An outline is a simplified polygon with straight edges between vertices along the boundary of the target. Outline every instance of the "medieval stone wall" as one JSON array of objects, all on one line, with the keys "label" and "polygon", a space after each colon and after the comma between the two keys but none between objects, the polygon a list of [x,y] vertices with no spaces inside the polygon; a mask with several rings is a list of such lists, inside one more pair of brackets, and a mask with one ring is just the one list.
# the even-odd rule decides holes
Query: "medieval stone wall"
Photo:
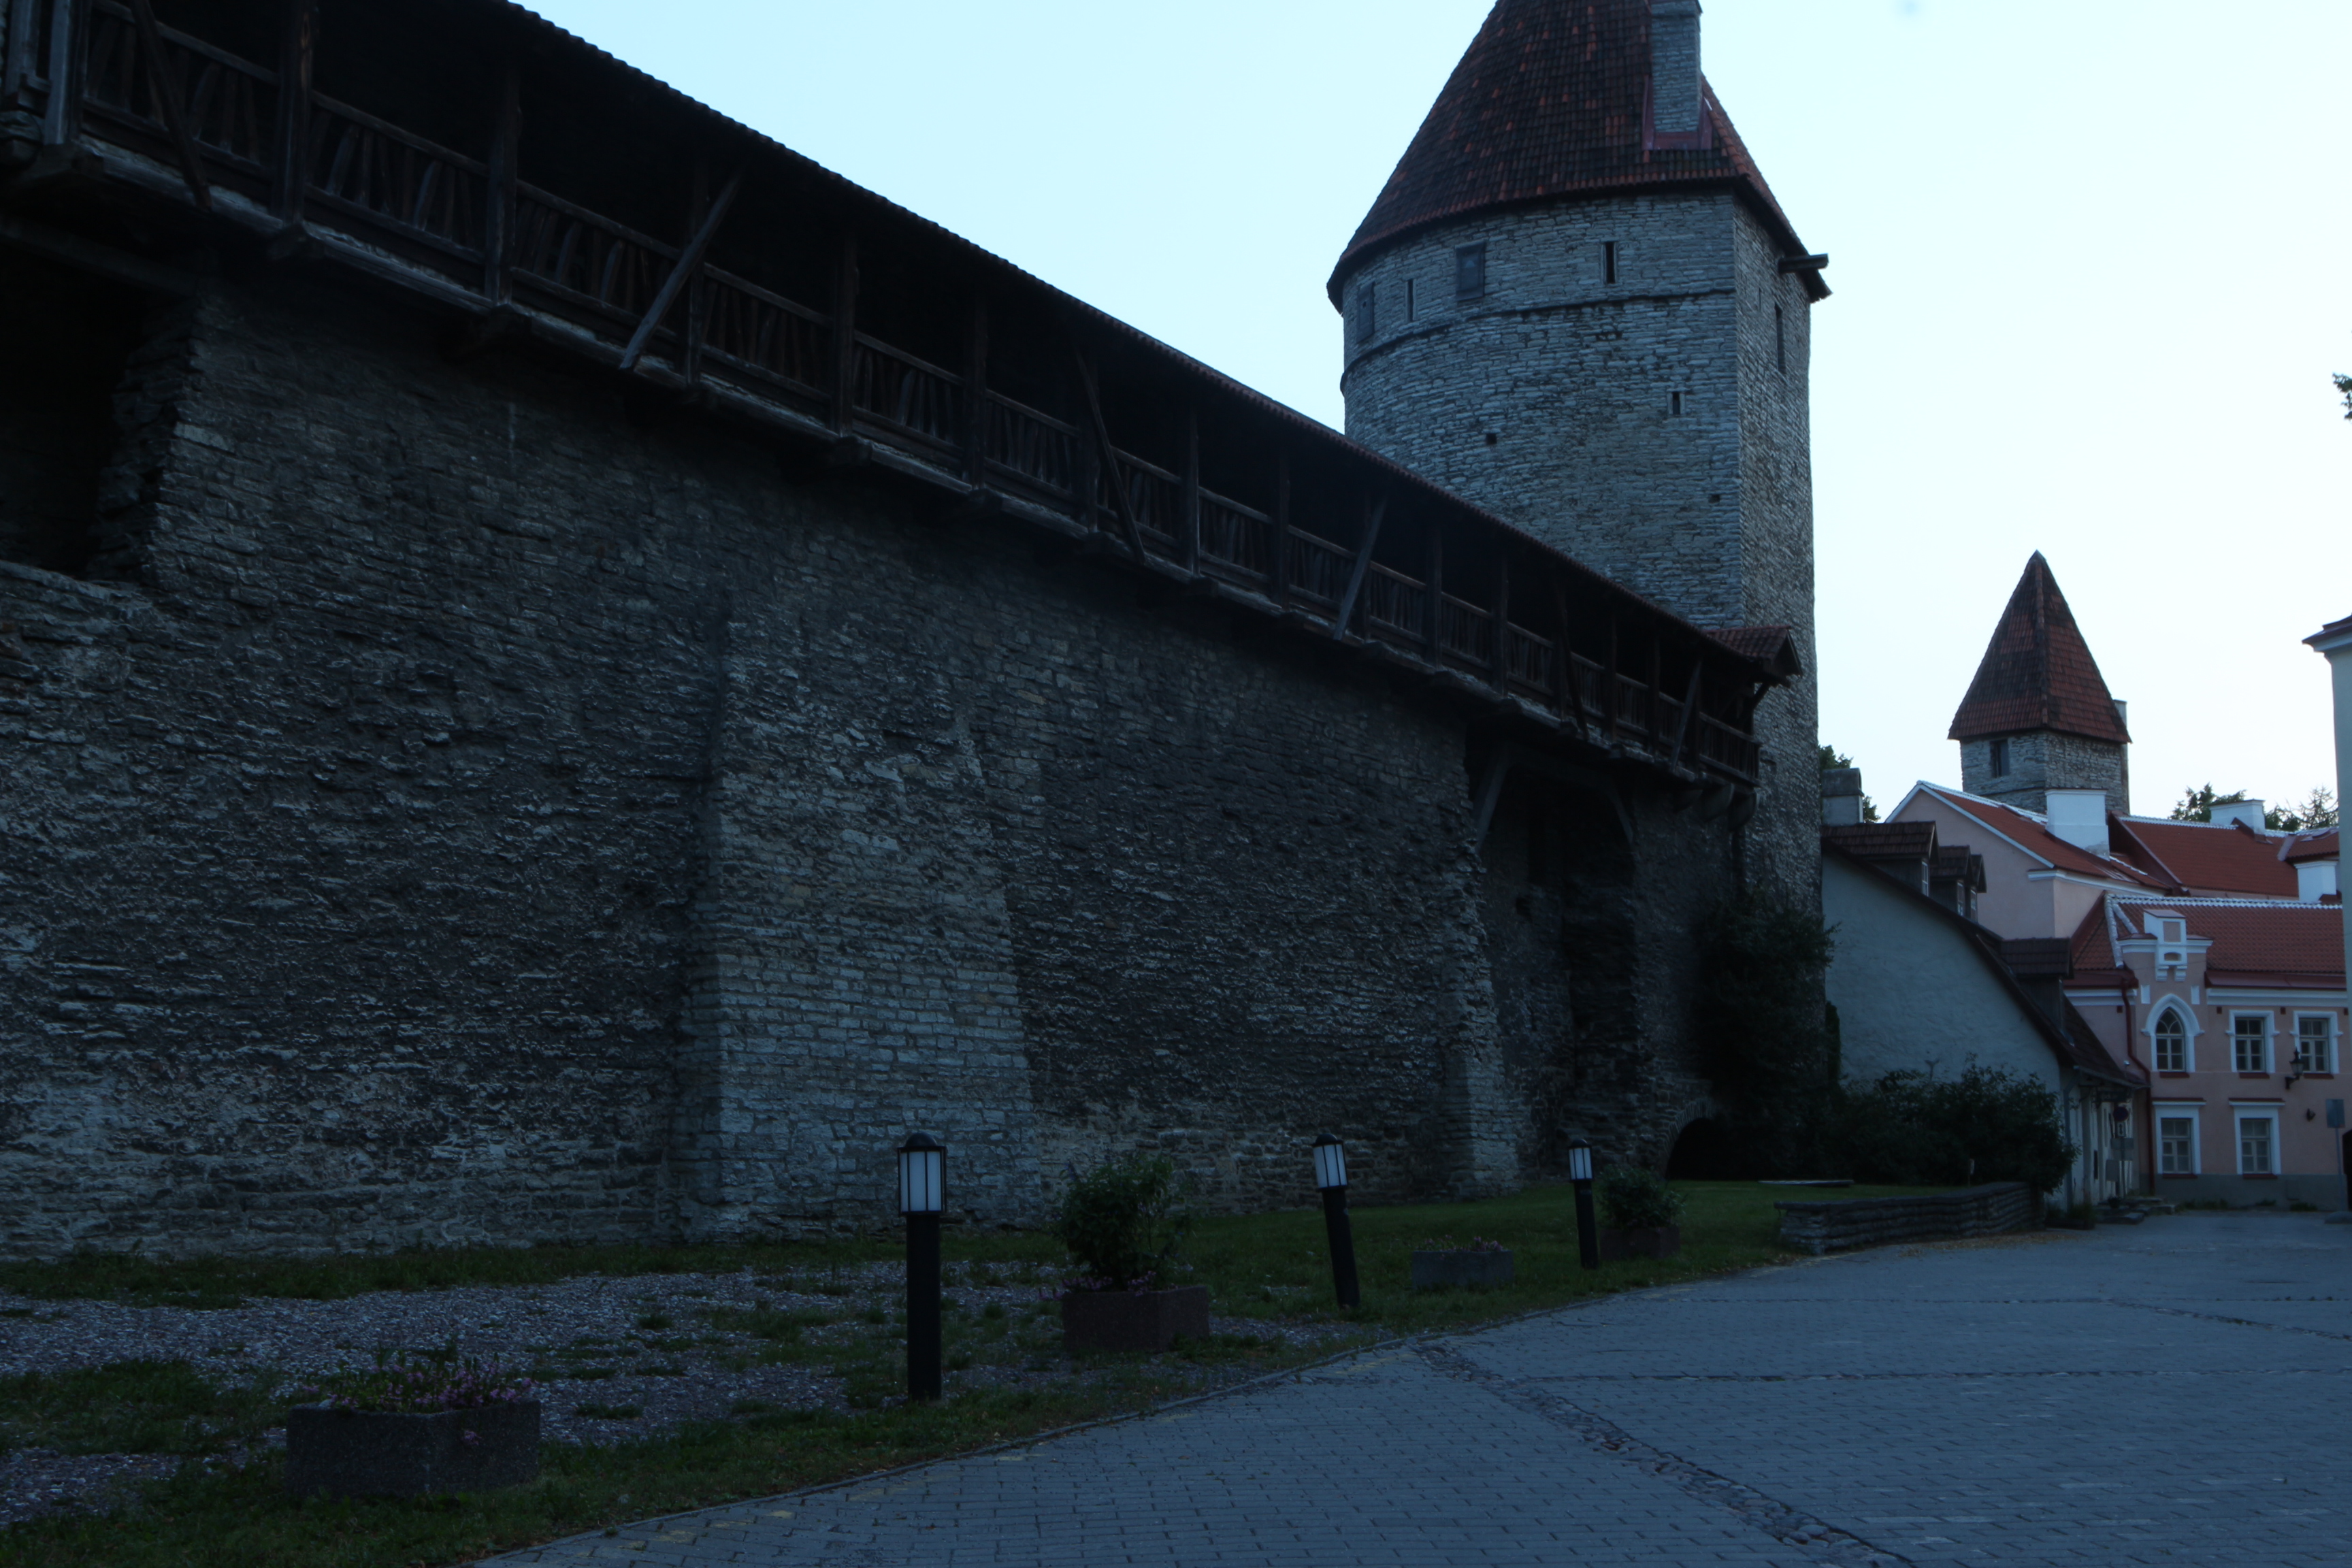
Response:
[{"label": "medieval stone wall", "polygon": [[2046,811],[2046,792],[2052,789],[2095,789],[2105,792],[2108,810],[2121,816],[2129,814],[2128,746],[2046,730],[2007,735],[2007,770],[1997,777],[1992,771],[1992,738],[1976,738],[1960,742],[1964,791],[2036,813]]},{"label": "medieval stone wall", "polygon": [[[1306,1140],[1340,1131],[1367,1200],[1502,1188],[1538,1167],[1556,1133],[1528,1084],[1562,1039],[1549,1003],[1497,1020],[1496,987],[1591,996],[1592,1052],[1672,1049],[1656,953],[1725,884],[1727,834],[1633,799],[1654,838],[1569,812],[1554,826],[1560,923],[1601,945],[1560,948],[1569,981],[1545,979],[1543,948],[1494,937],[1495,880],[1472,846],[1464,726],[1329,651],[1188,599],[1144,605],[1130,582],[1009,529],[942,526],[930,501],[856,480],[792,482],[764,444],[692,419],[635,426],[609,388],[520,359],[441,360],[436,321],[294,272],[129,318],[83,576],[0,562],[0,1249],[42,1255],[81,1244],[187,1251],[768,1234],[867,1224],[887,1212],[889,1145],[918,1126],[950,1142],[954,1206],[980,1222],[1035,1220],[1065,1165],[1138,1144],[1172,1150],[1223,1206],[1306,1202]],[[1633,941],[1615,915],[1634,879],[1648,914]],[[1592,1079],[1636,1083],[1642,1069],[1594,1061]]]}]

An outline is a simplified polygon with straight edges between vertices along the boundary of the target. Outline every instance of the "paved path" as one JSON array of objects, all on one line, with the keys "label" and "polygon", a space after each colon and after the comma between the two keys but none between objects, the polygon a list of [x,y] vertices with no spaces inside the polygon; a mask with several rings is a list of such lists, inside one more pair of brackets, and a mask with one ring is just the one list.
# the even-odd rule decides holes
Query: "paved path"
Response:
[{"label": "paved path", "polygon": [[889,1479],[670,1519],[501,1559],[575,1568],[942,1564],[1503,1564],[2228,1563],[2275,1568],[2352,1561],[2352,1229],[2305,1215],[2183,1215],[2127,1228],[1886,1250],[1627,1296],[1446,1341],[1375,1352],[1277,1384],[995,1456],[940,1463]]}]

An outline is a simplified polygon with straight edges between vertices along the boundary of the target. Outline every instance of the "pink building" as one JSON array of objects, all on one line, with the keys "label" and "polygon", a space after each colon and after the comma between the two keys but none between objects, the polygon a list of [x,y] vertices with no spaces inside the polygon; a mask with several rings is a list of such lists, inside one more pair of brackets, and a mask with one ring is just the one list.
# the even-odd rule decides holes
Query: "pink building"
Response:
[{"label": "pink building", "polygon": [[2144,1163],[2157,1195],[2179,1201],[2221,1199],[2233,1205],[2306,1204],[2330,1211],[2347,1207],[2346,1047],[2347,1008],[2341,903],[2108,893],[2074,933],[2066,999],[2115,1056],[2145,1068],[2151,1083],[2140,1121],[2152,1159]]}]

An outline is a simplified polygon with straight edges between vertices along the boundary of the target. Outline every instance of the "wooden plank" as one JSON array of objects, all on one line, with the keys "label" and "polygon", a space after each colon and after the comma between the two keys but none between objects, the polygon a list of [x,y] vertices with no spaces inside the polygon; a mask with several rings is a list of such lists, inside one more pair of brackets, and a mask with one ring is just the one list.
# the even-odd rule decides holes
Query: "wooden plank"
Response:
[{"label": "wooden plank", "polygon": [[1565,580],[1555,572],[1553,587],[1556,616],[1555,655],[1555,710],[1573,715],[1580,734],[1590,738],[1590,718],[1584,707],[1569,633],[1570,618]]},{"label": "wooden plank", "polygon": [[1202,522],[1202,496],[1199,419],[1196,408],[1186,409],[1186,460],[1181,484],[1181,563],[1188,571],[1199,571]]},{"label": "wooden plank", "polygon": [[37,37],[38,27],[39,0],[9,0],[5,56],[0,58],[0,107],[21,107],[32,79],[39,74],[36,69]]},{"label": "wooden plank", "polygon": [[986,458],[989,412],[987,377],[989,345],[989,317],[985,297],[974,295],[967,325],[964,385],[964,460],[966,476],[974,485],[985,484],[987,477]]},{"label": "wooden plank", "polygon": [[317,0],[286,0],[281,41],[276,146],[272,162],[273,178],[272,210],[289,226],[299,222],[308,184],[308,127],[311,100],[317,19]]},{"label": "wooden plank", "polygon": [[1686,739],[1695,728],[1692,721],[1699,696],[1702,664],[1696,656],[1669,755],[1669,762],[1678,765],[1683,762]]},{"label": "wooden plank", "polygon": [[[689,389],[700,381],[703,342],[708,331],[709,291],[705,269],[698,265],[688,278],[685,289],[687,318],[681,358],[683,373]],[[709,212],[709,173],[707,159],[696,158],[688,215],[689,229],[698,231]]]},{"label": "wooden plank", "polygon": [[1492,679],[1498,691],[1506,695],[1509,693],[1509,613],[1510,578],[1507,549],[1498,550],[1494,615],[1494,645],[1492,652]]},{"label": "wooden plank", "polygon": [[624,372],[634,369],[660,322],[696,272],[703,256],[740,188],[741,178],[740,171],[722,186],[684,251],[677,258],[624,351],[620,365]]},{"label": "wooden plank", "polygon": [[1384,492],[1372,502],[1348,584],[1333,623],[1332,632],[1335,637],[1342,635],[1349,626],[1360,597],[1386,511],[1388,498]]},{"label": "wooden plank", "polygon": [[209,183],[205,174],[199,152],[190,131],[178,87],[165,68],[162,45],[151,0],[131,0],[134,23],[152,91],[162,110],[167,131],[173,139],[184,178],[198,207],[209,210],[213,205]]},{"label": "wooden plank", "polygon": [[47,84],[47,96],[42,121],[42,143],[53,147],[64,146],[79,136],[79,125],[80,77],[78,36],[82,27],[85,6],[73,0],[52,0],[49,54],[45,72]]},{"label": "wooden plank", "polygon": [[497,305],[512,300],[512,277],[518,232],[519,154],[520,122],[519,72],[510,68],[502,73],[499,100],[488,168],[484,235],[485,269],[484,293]]},{"label": "wooden plank", "polygon": [[77,268],[148,290],[178,296],[194,296],[205,287],[201,276],[125,252],[48,226],[0,213],[0,241]]},{"label": "wooden plank", "polygon": [[[1145,547],[1128,489],[1120,454],[1112,443],[1102,411],[1094,371],[1080,351],[1073,349],[1095,439],[1129,550],[1139,563],[1147,558]],[[1085,513],[1090,521],[1093,500],[1091,491],[1085,498]]]},{"label": "wooden plank", "polygon": [[1431,523],[1425,584],[1425,624],[1423,639],[1424,654],[1432,665],[1440,665],[1444,661],[1440,628],[1444,598],[1444,542],[1442,520],[1433,518]]},{"label": "wooden plank", "polygon": [[1290,510],[1291,475],[1287,453],[1278,453],[1276,457],[1276,490],[1271,531],[1273,556],[1270,577],[1271,595],[1277,607],[1286,607],[1289,602]]},{"label": "wooden plank", "polygon": [[853,417],[856,301],[858,274],[856,237],[854,231],[844,230],[837,251],[832,329],[834,333],[833,400],[832,423],[836,433],[847,433]]}]

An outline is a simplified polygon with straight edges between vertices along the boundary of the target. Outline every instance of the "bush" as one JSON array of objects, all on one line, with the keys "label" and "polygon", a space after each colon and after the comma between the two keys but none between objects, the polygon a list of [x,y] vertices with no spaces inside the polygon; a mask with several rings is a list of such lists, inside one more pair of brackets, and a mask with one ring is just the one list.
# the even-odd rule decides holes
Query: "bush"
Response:
[{"label": "bush", "polygon": [[1603,1226],[1614,1229],[1661,1228],[1677,1225],[1684,1205],[1684,1197],[1670,1187],[1663,1176],[1648,1168],[1614,1164],[1601,1172],[1594,1184]]},{"label": "bush", "polygon": [[1727,902],[1711,911],[1699,929],[1701,962],[1691,1018],[1717,1097],[1726,1107],[1723,1155],[1727,1164],[1749,1176],[1815,1174],[1836,1078],[1835,1047],[1823,997],[1824,973],[1832,952],[1831,934],[1811,912],[1753,897]]},{"label": "bush", "polygon": [[1860,1181],[1910,1185],[1958,1185],[1970,1183],[2019,1181],[2040,1194],[2062,1184],[2077,1150],[2066,1140],[2056,1096],[2045,1084],[2006,1069],[1972,1065],[1955,1079],[1913,1070],[1890,1072],[1866,1091],[1845,1098],[1839,1138],[1852,1174]]},{"label": "bush", "polygon": [[1136,1152],[1111,1160],[1078,1177],[1061,1203],[1055,1231],[1077,1263],[1081,1278],[1071,1282],[1076,1289],[1148,1289],[1171,1264],[1192,1216],[1184,1205],[1185,1187],[1171,1159]]}]

